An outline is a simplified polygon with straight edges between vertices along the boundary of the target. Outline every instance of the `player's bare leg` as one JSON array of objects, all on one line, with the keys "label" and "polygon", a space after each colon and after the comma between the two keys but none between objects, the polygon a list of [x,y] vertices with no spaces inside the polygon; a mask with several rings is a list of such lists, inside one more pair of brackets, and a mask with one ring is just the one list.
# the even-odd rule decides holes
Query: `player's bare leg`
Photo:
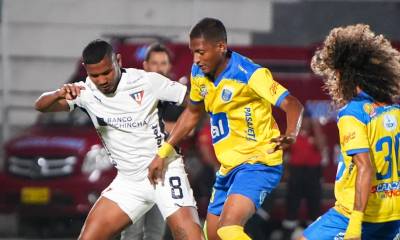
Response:
[{"label": "player's bare leg", "polygon": [[100,197],[91,210],[82,228],[79,238],[81,240],[106,240],[110,239],[116,235],[124,229],[127,225],[131,223],[131,220],[127,214],[120,209],[118,205],[114,202],[104,197]]},{"label": "player's bare leg", "polygon": [[205,234],[207,234],[207,239],[210,240],[218,240],[220,239],[217,234],[217,231],[219,223],[219,219],[220,217],[211,213],[207,213],[205,230]]},{"label": "player's bare leg", "polygon": [[171,230],[174,240],[204,240],[204,239],[199,222],[197,214],[197,210],[193,207],[182,207],[167,218],[167,222]]},{"label": "player's bare leg", "polygon": [[255,212],[255,207],[253,202],[248,198],[242,195],[238,194],[230,194],[225,203],[220,217],[217,231],[218,235],[221,239],[225,240],[221,235],[229,236],[224,238],[228,239],[233,235],[239,239],[251,239],[244,233],[243,228],[248,220]]}]

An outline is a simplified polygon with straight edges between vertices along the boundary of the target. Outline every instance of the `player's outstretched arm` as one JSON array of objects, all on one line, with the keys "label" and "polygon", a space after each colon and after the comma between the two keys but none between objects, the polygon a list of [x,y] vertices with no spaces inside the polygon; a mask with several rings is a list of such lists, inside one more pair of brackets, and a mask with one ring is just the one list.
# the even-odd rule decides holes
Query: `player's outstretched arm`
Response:
[{"label": "player's outstretched arm", "polygon": [[281,102],[280,108],[285,111],[286,115],[287,126],[285,134],[270,140],[276,144],[274,149],[272,149],[269,153],[275,152],[280,149],[283,150],[287,149],[290,145],[294,143],[299,132],[301,126],[303,109],[304,109],[302,105],[298,100],[298,99],[291,95],[289,95]]},{"label": "player's outstretched arm", "polygon": [[73,83],[71,84],[65,84],[60,88],[54,91],[44,93],[36,100],[35,105],[35,109],[41,112],[48,112],[65,111],[69,111],[69,106],[66,100],[72,100],[76,98],[76,97],[80,95],[80,91],[84,89],[84,87]]},{"label": "player's outstretched arm", "polygon": [[361,239],[362,221],[364,213],[366,208],[371,187],[371,183],[374,172],[368,151],[364,153],[359,153],[353,156],[353,160],[356,166],[357,170],[356,182],[355,187],[355,191],[354,204],[353,211],[350,217],[348,227],[347,227],[344,239]]},{"label": "player's outstretched arm", "polygon": [[174,151],[174,147],[195,127],[199,120],[203,112],[203,108],[202,104],[194,104],[190,103],[186,108],[178,119],[169,137],[165,143],[161,146],[157,154],[149,166],[149,170],[148,177],[152,184],[156,184],[159,179],[163,181],[164,167],[165,167],[164,160],[166,158]]}]

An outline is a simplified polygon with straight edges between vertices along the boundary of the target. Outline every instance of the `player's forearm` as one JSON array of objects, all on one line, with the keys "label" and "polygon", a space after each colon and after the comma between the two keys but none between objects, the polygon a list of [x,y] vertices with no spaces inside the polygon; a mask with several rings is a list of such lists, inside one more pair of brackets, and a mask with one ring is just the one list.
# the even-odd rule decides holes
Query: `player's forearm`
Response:
[{"label": "player's forearm", "polygon": [[54,105],[58,103],[58,101],[62,99],[62,98],[59,93],[59,89],[55,91],[47,92],[42,94],[35,102],[35,109],[41,112],[47,112],[54,111]]},{"label": "player's forearm", "polygon": [[369,153],[359,153],[353,156],[353,162],[355,162],[357,170],[357,174],[356,178],[355,189],[354,203],[353,210],[350,216],[347,228],[345,234],[344,239],[360,239],[362,232],[362,225],[364,214],[367,204],[371,185],[371,181],[373,173],[372,165],[369,157]]},{"label": "player's forearm", "polygon": [[301,103],[294,97],[290,95],[289,96],[288,95],[284,101],[284,104],[280,107],[285,111],[286,115],[287,124],[286,133],[284,133],[288,136],[291,136],[296,137],[298,134],[301,126],[303,109],[304,109]]},{"label": "player's forearm", "polygon": [[170,145],[176,146],[184,137],[188,135],[191,130],[195,127],[201,116],[201,112],[195,111],[190,110],[188,106],[179,118],[171,132],[171,133],[167,141]]},{"label": "player's forearm", "polygon": [[[362,154],[357,154],[353,157],[356,163],[357,168],[357,172],[355,188],[355,194],[354,205],[353,210],[363,212],[365,211],[367,205],[368,199],[370,193],[372,177],[373,173],[373,169],[368,156],[368,161],[366,160],[361,160],[357,158],[363,158]],[[363,153],[366,154],[368,153]]]}]

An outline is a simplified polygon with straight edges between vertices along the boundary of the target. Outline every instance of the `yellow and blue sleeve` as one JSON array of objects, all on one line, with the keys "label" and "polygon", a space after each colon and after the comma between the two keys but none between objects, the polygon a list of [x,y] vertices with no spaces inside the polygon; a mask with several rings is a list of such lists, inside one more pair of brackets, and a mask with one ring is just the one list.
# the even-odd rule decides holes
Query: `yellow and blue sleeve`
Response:
[{"label": "yellow and blue sleeve", "polygon": [[289,95],[288,90],[274,80],[271,73],[268,69],[264,68],[258,68],[251,76],[248,82],[249,87],[255,91],[258,95],[272,104],[279,107],[285,97]]},{"label": "yellow and blue sleeve", "polygon": [[338,126],[340,138],[340,142],[342,149],[348,156],[352,156],[358,153],[367,152],[370,150],[368,137],[367,134],[367,126],[362,122],[355,117],[350,115],[339,117]]},{"label": "yellow and blue sleeve", "polygon": [[204,93],[202,93],[202,91],[206,91],[205,86],[201,86],[199,83],[200,78],[204,77],[204,75],[196,64],[193,64],[192,67],[191,71],[191,75],[190,79],[191,83],[190,94],[189,93],[190,100],[192,103],[197,104],[203,101],[204,99]]},{"label": "yellow and blue sleeve", "polygon": [[201,88],[198,84],[195,79],[195,77],[191,76],[191,82],[190,97],[190,101],[195,104],[202,102],[204,99],[204,98],[201,93]]}]

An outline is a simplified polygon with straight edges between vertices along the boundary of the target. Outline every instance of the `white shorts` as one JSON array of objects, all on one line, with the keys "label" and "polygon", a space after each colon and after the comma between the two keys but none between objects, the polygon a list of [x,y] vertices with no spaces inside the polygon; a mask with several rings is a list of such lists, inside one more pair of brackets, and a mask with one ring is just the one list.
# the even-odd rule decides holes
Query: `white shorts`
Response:
[{"label": "white shorts", "polygon": [[164,219],[165,219],[176,211],[181,207],[187,206],[196,208],[196,203],[193,196],[193,193],[188,180],[187,175],[184,169],[182,158],[179,158],[169,164],[165,173],[164,186],[160,182],[154,187],[147,178],[139,181],[130,179],[129,176],[118,173],[116,177],[110,185],[102,192],[102,196],[107,198],[117,203],[120,208],[130,217],[133,223],[134,223],[156,204],[158,207]]}]

